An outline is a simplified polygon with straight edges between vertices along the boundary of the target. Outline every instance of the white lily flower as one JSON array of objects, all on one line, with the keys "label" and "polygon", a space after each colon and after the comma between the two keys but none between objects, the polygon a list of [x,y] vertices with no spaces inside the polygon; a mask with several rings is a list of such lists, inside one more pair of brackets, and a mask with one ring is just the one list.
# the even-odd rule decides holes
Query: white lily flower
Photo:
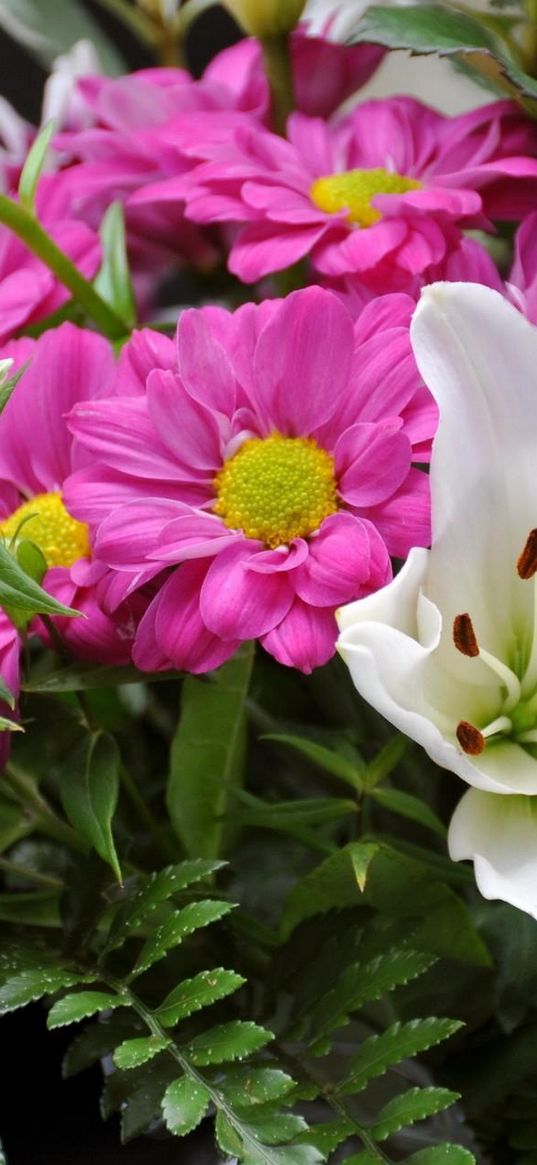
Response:
[{"label": "white lily flower", "polygon": [[485,897],[501,899],[537,916],[537,330],[495,291],[473,284],[437,284],[425,289],[412,324],[412,345],[421,374],[439,405],[441,418],[431,463],[433,541],[431,550],[414,549],[395,581],[378,593],[339,610],[339,650],[361,695],[398,728],[423,746],[436,763],[456,773],[471,786],[458,805],[449,829],[449,852],[454,859],[472,858],[478,887]]}]

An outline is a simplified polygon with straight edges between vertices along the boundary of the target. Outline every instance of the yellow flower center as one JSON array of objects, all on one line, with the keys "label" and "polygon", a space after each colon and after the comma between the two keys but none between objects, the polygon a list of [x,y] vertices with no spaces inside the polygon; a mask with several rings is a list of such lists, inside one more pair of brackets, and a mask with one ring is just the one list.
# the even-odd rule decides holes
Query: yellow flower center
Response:
[{"label": "yellow flower center", "polygon": [[214,508],[229,528],[242,530],[248,538],[261,540],[269,547],[274,548],[289,543],[292,539],[306,536],[318,528],[323,520],[338,509],[333,458],[312,439],[286,437],[274,432],[269,438],[247,440],[235,455],[227,461],[215,479],[217,500]]},{"label": "yellow flower center", "polygon": [[374,169],[358,169],[319,178],[312,185],[310,195],[315,205],[326,213],[333,214],[346,209],[348,213],[348,220],[362,227],[368,227],[379,221],[382,217],[381,212],[372,206],[371,201],[374,196],[380,194],[401,194],[422,187],[422,183],[412,178],[390,172],[382,168]]},{"label": "yellow flower center", "polygon": [[67,510],[59,493],[52,492],[37,495],[17,508],[7,519],[0,523],[0,535],[8,542],[19,536],[27,539],[37,545],[43,555],[48,567],[60,566],[70,567],[79,559],[91,553],[87,525],[73,518]]}]

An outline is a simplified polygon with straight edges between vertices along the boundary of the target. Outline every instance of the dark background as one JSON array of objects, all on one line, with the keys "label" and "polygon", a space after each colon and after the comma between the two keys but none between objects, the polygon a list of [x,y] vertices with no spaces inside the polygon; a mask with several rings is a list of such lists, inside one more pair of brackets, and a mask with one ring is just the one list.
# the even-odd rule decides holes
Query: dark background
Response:
[{"label": "dark background", "polygon": [[[76,1029],[70,1028],[51,1033],[46,1030],[46,1009],[39,1003],[1,1020],[0,1134],[8,1165],[95,1165],[96,1160],[101,1165],[213,1165],[216,1160],[210,1126],[183,1140],[140,1138],[124,1147],[120,1147],[118,1119],[102,1123],[99,1111],[99,1096],[102,1080],[100,1067],[69,1080],[62,1080],[60,1063]],[[15,41],[0,31],[0,92],[28,121],[37,122],[40,116],[41,96],[46,73]],[[238,31],[225,12],[215,8],[202,15],[193,29],[187,48],[190,68],[198,76],[215,52],[238,39]],[[153,59],[121,25],[89,0],[85,4],[120,48],[131,70],[153,64]]]}]

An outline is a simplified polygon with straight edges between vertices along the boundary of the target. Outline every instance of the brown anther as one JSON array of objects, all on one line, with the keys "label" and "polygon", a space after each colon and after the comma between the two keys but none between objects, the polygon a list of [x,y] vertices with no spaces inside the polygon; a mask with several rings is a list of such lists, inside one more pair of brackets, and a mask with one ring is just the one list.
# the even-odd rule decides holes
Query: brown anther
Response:
[{"label": "brown anther", "polygon": [[524,548],[517,562],[517,570],[521,579],[528,580],[532,578],[537,572],[537,529],[532,529],[528,535]]},{"label": "brown anther", "polygon": [[475,657],[479,655],[479,648],[477,640],[470,615],[466,612],[455,617],[453,624],[453,639],[455,647],[464,655],[470,657]]},{"label": "brown anther", "polygon": [[460,721],[457,727],[456,732],[457,739],[461,747],[465,753],[471,756],[479,756],[484,750],[486,741],[482,733],[474,726],[468,722],[464,721]]}]

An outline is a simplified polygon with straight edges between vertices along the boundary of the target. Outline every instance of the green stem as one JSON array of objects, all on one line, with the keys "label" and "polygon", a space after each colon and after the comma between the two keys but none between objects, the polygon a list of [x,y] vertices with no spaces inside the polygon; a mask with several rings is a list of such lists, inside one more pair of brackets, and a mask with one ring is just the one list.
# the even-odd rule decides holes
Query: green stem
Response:
[{"label": "green stem", "polygon": [[137,785],[131,775],[122,764],[119,771],[120,782],[133,807],[136,811],[142,824],[146,827],[153,837],[159,850],[167,861],[175,862],[178,857],[177,850],[173,842],[169,839],[144,799]]},{"label": "green stem", "polygon": [[133,6],[125,0],[96,0],[101,7],[119,19],[143,43],[152,48],[158,43],[158,33],[151,19],[139,9]]},{"label": "green stem", "polygon": [[31,779],[10,764],[6,768],[3,778],[15,794],[19,803],[24,807],[31,810],[32,823],[36,831],[41,833],[77,852],[87,852],[87,847],[72,827],[58,817],[48,802],[40,793]]},{"label": "green stem", "polygon": [[524,59],[523,66],[528,73],[533,77],[537,76],[537,0],[526,0],[525,6],[526,10],[527,20],[525,27],[523,45],[523,53]]},{"label": "green stem", "polygon": [[36,870],[28,868],[21,864],[0,856],[0,868],[7,873],[24,879],[35,884],[54,889],[61,888],[63,884],[62,880],[54,876],[46,874]]},{"label": "green stem", "polygon": [[239,1119],[220,1091],[195,1068],[181,1049],[170,1036],[169,1032],[160,1024],[155,1015],[130,988],[121,981],[106,977],[105,981],[125,999],[145,1024],[153,1036],[167,1041],[167,1051],[177,1063],[183,1073],[205,1090],[208,1094],[216,1109],[222,1112],[245,1146],[250,1151],[253,1158],[264,1165],[273,1165],[278,1154],[260,1142],[250,1131],[247,1125]]},{"label": "green stem", "polygon": [[276,132],[285,137],[287,120],[294,108],[293,83],[290,53],[289,35],[281,34],[261,39],[261,44],[265,70],[271,91],[273,128]]},{"label": "green stem", "polygon": [[75,298],[83,307],[86,313],[108,338],[113,339],[123,338],[128,331],[128,327],[105,301],[97,293],[91,283],[87,281],[65,253],[56,244],[43,228],[31,212],[4,195],[0,195],[0,222],[7,226],[57,277],[72,293]]}]

